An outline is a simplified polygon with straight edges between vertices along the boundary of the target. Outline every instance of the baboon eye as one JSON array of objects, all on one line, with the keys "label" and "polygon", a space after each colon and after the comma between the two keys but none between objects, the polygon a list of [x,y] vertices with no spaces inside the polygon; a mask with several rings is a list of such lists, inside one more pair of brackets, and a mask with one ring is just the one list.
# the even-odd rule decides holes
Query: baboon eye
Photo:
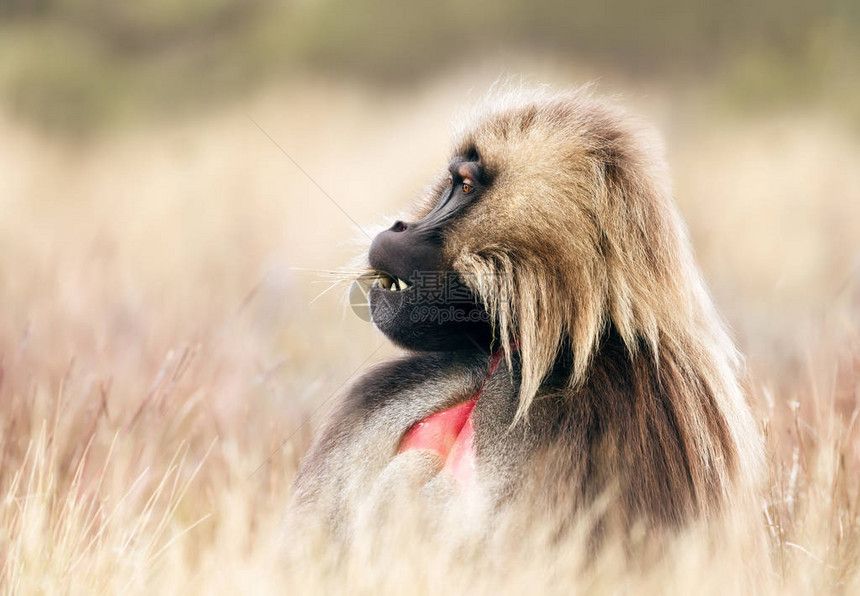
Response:
[{"label": "baboon eye", "polygon": [[470,193],[473,189],[473,186],[467,183],[463,183],[462,188],[463,192],[466,194]]},{"label": "baboon eye", "polygon": [[450,188],[453,186],[453,178],[449,176],[447,180],[447,187]]}]

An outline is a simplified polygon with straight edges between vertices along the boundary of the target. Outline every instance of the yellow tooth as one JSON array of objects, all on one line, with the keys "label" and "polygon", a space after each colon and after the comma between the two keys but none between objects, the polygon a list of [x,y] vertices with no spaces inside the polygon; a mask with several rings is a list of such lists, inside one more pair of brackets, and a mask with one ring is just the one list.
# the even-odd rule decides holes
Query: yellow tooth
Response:
[{"label": "yellow tooth", "polygon": [[398,285],[400,290],[403,290],[407,288],[408,286],[408,284],[403,280],[398,278]]}]

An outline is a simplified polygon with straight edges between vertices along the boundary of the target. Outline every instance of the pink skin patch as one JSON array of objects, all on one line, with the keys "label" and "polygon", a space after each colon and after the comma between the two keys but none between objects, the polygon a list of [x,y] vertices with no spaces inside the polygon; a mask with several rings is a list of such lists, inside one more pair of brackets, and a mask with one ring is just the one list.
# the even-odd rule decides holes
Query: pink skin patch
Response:
[{"label": "pink skin patch", "polygon": [[431,415],[418,422],[409,429],[401,441],[398,453],[416,449],[430,451],[439,455],[444,462],[444,469],[448,471],[461,486],[470,486],[474,473],[474,453],[473,444],[474,432],[472,418],[472,412],[478,398]]},{"label": "pink skin patch", "polygon": [[448,471],[461,486],[466,487],[470,486],[474,477],[475,467],[475,453],[473,444],[474,438],[473,417],[471,411],[445,461],[444,469]]},{"label": "pink skin patch", "polygon": [[502,350],[497,350],[492,357],[487,375],[476,396],[471,400],[448,409],[431,415],[416,423],[407,431],[400,443],[398,453],[413,450],[425,450],[438,454],[444,462],[443,468],[464,488],[472,484],[475,473],[475,463],[473,410],[487,382],[496,371],[503,356]]}]

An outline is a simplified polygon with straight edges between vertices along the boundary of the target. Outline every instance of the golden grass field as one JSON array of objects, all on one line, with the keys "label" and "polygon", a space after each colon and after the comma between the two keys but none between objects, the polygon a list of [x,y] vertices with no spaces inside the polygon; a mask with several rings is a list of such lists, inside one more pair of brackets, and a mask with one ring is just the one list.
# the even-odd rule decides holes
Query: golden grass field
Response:
[{"label": "golden grass field", "polygon": [[[680,537],[672,556],[654,568],[636,568],[611,558],[584,574],[528,557],[495,576],[445,575],[431,557],[406,565],[380,559],[377,568],[350,567],[336,577],[314,556],[298,571],[288,572],[277,558],[280,521],[298,463],[339,388],[361,368],[396,351],[344,306],[344,286],[315,299],[329,284],[323,272],[348,264],[362,235],[314,181],[366,230],[402,208],[446,157],[449,119],[485,87],[458,79],[395,92],[313,80],[296,90],[272,89],[232,107],[177,121],[168,120],[83,140],[48,137],[0,115],[0,583],[4,594],[74,594],[394,592],[487,591],[500,585],[508,592],[726,593],[744,586],[740,577],[752,574],[758,593],[858,593],[860,589],[860,165],[860,138],[823,107],[742,116],[725,109],[705,93],[625,85],[623,101],[656,123],[666,138],[678,204],[689,226],[700,264],[748,362],[747,389],[768,445],[768,470],[755,516],[767,530],[770,553],[750,560],[732,538],[714,547],[701,532]],[[310,181],[266,135],[273,139],[314,179]]]}]

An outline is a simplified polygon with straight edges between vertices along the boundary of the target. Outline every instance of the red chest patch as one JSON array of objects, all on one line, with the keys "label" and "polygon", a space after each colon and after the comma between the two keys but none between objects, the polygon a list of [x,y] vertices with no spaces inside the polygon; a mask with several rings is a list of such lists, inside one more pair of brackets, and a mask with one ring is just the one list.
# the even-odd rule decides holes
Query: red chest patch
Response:
[{"label": "red chest patch", "polygon": [[464,487],[471,485],[475,471],[473,411],[483,391],[484,387],[496,370],[503,354],[500,349],[493,355],[486,378],[476,396],[471,400],[440,412],[435,413],[414,424],[403,436],[398,449],[398,453],[416,449],[430,451],[439,455],[444,463],[443,469],[450,473],[459,484]]},{"label": "red chest patch", "polygon": [[470,484],[474,471],[473,427],[472,414],[477,398],[470,401],[431,415],[413,425],[406,433],[401,441],[398,453],[415,449],[427,450],[438,454],[445,463],[443,468],[448,470],[460,484],[466,486]]}]

